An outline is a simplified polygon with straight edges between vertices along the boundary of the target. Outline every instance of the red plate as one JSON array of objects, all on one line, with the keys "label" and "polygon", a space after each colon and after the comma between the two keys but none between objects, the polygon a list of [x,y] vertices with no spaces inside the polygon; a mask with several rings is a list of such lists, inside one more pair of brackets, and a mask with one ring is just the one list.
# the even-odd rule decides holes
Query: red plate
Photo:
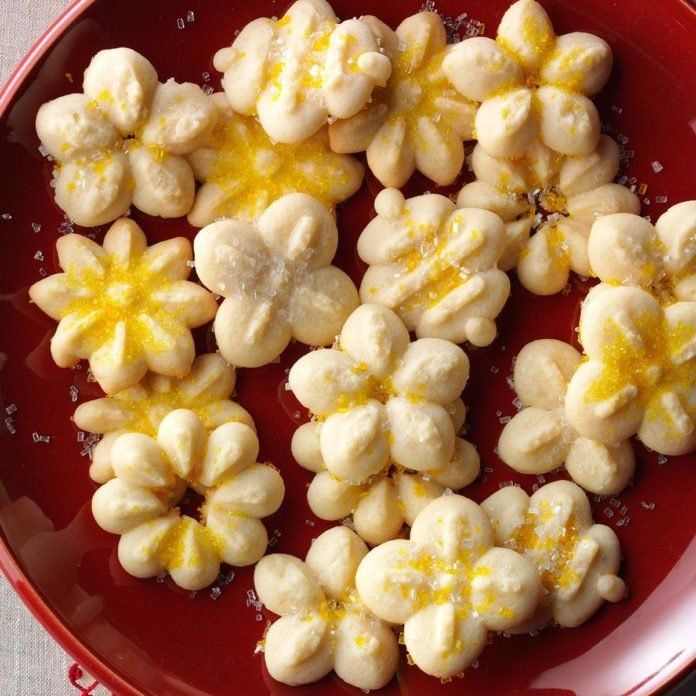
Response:
[{"label": "red plate", "polygon": [[[206,70],[219,87],[211,58],[216,49],[231,42],[234,31],[258,15],[282,15],[286,5],[268,0],[80,1],[41,39],[0,97],[0,168],[4,178],[0,192],[1,408],[18,407],[11,417],[17,434],[1,429],[0,489],[1,565],[22,598],[57,639],[81,664],[119,694],[297,694],[360,693],[331,676],[316,685],[294,689],[272,682],[254,648],[270,615],[245,605],[252,584],[252,569],[241,569],[216,601],[205,590],[193,598],[170,582],[136,581],[119,568],[115,538],[96,527],[88,505],[94,490],[76,436],[68,387],[77,385],[81,401],[99,394],[82,371],[61,370],[52,363],[47,346],[54,324],[28,301],[27,288],[43,270],[56,273],[55,242],[63,217],[52,201],[49,164],[40,156],[33,124],[40,103],[80,88],[81,74],[96,51],[125,44],[143,53],[153,62],[161,77],[202,83]],[[693,455],[658,464],[657,457],[640,448],[636,483],[616,500],[594,501],[596,519],[615,527],[626,555],[623,572],[632,593],[626,602],[603,608],[580,629],[546,629],[538,637],[492,638],[477,667],[468,669],[463,680],[444,685],[402,662],[397,677],[383,693],[562,694],[652,694],[684,672],[696,658],[696,557],[694,499],[696,472]],[[617,65],[599,103],[604,120],[629,139],[625,148],[636,152],[626,173],[649,185],[644,211],[655,219],[666,207],[654,198],[668,195],[670,204],[696,196],[692,168],[696,157],[696,80],[695,59],[696,12],[681,0],[582,0],[543,0],[559,33],[581,29],[603,36],[613,47]],[[503,417],[515,413],[507,381],[512,357],[530,340],[548,336],[572,341],[580,302],[588,287],[575,278],[571,294],[536,299],[516,285],[499,323],[501,335],[491,348],[471,352],[473,374],[465,396],[471,408],[470,437],[477,445],[488,473],[466,492],[479,502],[502,482],[515,478],[529,491],[535,479],[514,476],[493,453]],[[305,350],[297,344],[284,353],[281,363],[239,373],[239,401],[253,414],[261,434],[262,454],[282,468],[288,491],[281,511],[266,522],[279,539],[273,550],[304,555],[312,538],[328,526],[312,519],[304,494],[311,475],[299,468],[288,453],[292,431],[306,416],[284,387],[287,368]],[[338,211],[342,240],[337,262],[358,281],[364,269],[355,253],[355,240],[371,216],[378,183],[370,176],[360,193]],[[438,10],[455,17],[463,12],[486,23],[486,34],[491,36],[509,0],[438,0]],[[419,0],[375,4],[361,0],[336,0],[335,9],[342,18],[375,10],[392,25],[419,9]],[[134,213],[152,241],[196,232],[183,220],[163,221]],[[407,186],[410,195],[437,188],[421,178]],[[182,30],[176,25],[193,8],[196,19]],[[200,348],[214,344],[205,330],[199,334]],[[33,443],[32,434],[51,435],[50,443]],[[656,174],[650,164],[656,160],[665,168]]]}]

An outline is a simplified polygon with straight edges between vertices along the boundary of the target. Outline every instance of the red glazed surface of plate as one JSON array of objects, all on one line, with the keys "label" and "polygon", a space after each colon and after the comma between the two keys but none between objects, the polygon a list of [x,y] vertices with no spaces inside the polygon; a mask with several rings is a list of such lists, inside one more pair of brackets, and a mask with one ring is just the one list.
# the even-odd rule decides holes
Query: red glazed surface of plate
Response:
[{"label": "red glazed surface of plate", "polygon": [[[121,694],[193,695],[233,693],[294,695],[360,692],[331,676],[315,685],[293,689],[273,682],[254,649],[271,614],[246,605],[247,593],[252,587],[252,569],[239,569],[217,600],[204,590],[193,597],[170,582],[139,581],[127,575],[117,563],[116,538],[100,530],[92,520],[89,501],[94,490],[71,417],[70,384],[79,387],[79,401],[98,396],[98,388],[86,381],[86,370],[61,370],[52,363],[47,345],[55,324],[29,303],[26,289],[45,272],[56,272],[55,242],[63,217],[52,201],[49,164],[40,155],[32,124],[42,102],[80,88],[82,73],[95,51],[125,44],[147,55],[163,78],[203,82],[203,72],[219,87],[211,56],[253,17],[283,14],[285,2],[229,0],[108,1],[80,2],[41,41],[0,98],[0,168],[4,175],[0,198],[0,224],[0,408],[17,405],[12,417],[16,433],[0,431],[0,564],[21,596],[68,651],[109,687]],[[696,516],[693,505],[696,476],[693,454],[659,464],[657,456],[640,448],[636,483],[615,500],[594,501],[595,518],[617,530],[625,555],[622,572],[632,592],[627,601],[603,608],[580,629],[546,629],[537,637],[492,637],[476,668],[468,669],[464,679],[442,684],[403,662],[385,694],[576,694],[585,696],[653,693],[685,671],[696,657]],[[543,0],[559,33],[580,29],[601,35],[612,45],[617,65],[599,102],[603,120],[629,138],[626,147],[636,153],[626,173],[649,185],[644,213],[655,219],[671,203],[695,197],[696,125],[695,12],[681,0],[620,0]],[[491,348],[470,351],[473,373],[464,398],[470,408],[468,437],[478,446],[486,472],[466,493],[479,502],[505,481],[518,480],[529,492],[536,478],[514,475],[493,453],[503,418],[516,412],[508,383],[512,359],[528,341],[545,336],[574,341],[580,302],[589,285],[574,278],[570,294],[536,299],[513,282],[513,295],[499,320],[500,336]],[[284,506],[266,525],[277,541],[272,550],[304,555],[312,538],[329,526],[313,518],[304,499],[311,474],[300,469],[288,454],[292,431],[307,416],[284,387],[287,369],[305,349],[295,344],[276,365],[238,372],[238,400],[254,415],[261,437],[262,456],[280,466],[288,488]],[[340,245],[338,263],[358,281],[364,269],[355,252],[355,241],[370,217],[379,185],[370,175],[358,195],[339,210]],[[485,35],[492,36],[508,0],[438,0],[437,9],[454,17],[464,12],[486,24]],[[410,0],[377,5],[356,0],[337,0],[333,5],[341,18],[374,11],[393,26],[421,5]],[[196,232],[183,220],[164,221],[133,213],[152,241]],[[405,189],[409,196],[438,187],[416,176]],[[198,332],[199,348],[214,348],[213,338],[204,330]],[[176,21],[193,8],[196,20],[180,31]],[[50,435],[50,443],[33,443],[32,434]],[[665,169],[655,174],[651,162],[659,161]],[[659,195],[669,196],[669,204],[655,204]]]}]

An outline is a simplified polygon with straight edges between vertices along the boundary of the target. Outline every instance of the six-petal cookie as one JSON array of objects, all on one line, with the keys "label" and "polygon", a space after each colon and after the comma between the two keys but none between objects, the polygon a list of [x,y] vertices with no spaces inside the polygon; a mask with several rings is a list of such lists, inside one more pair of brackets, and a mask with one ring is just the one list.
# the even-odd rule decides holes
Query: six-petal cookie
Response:
[{"label": "six-petal cookie", "polygon": [[565,413],[564,402],[569,380],[582,361],[582,355],[568,344],[553,339],[542,339],[527,344],[517,356],[514,369],[514,384],[518,397],[527,407],[511,419],[502,431],[498,445],[498,454],[503,461],[518,472],[537,475],[549,472],[564,464],[566,469],[575,482],[587,490],[600,495],[616,495],[630,482],[635,468],[635,458],[630,441],[624,440],[607,444],[580,436],[568,422]]},{"label": "six-petal cookie", "polygon": [[396,624],[404,624],[404,640],[411,658],[421,670],[436,677],[448,678],[459,674],[475,660],[485,647],[488,631],[507,631],[529,619],[536,610],[542,591],[540,579],[534,566],[520,554],[505,548],[495,548],[493,531],[485,512],[472,501],[459,495],[442,496],[428,504],[417,517],[411,529],[410,539],[388,541],[369,552],[359,565],[356,576],[356,584],[361,600],[381,619]]},{"label": "six-petal cookie", "polygon": [[448,198],[435,194],[427,194],[406,200],[397,189],[385,189],[375,199],[375,208],[378,214],[367,226],[358,240],[358,253],[363,260],[370,264],[361,282],[360,293],[362,302],[376,302],[394,310],[410,330],[415,330],[417,336],[442,338],[458,343],[468,341],[477,346],[488,346],[496,336],[495,320],[508,298],[510,287],[508,276],[497,268],[497,263],[505,248],[506,236],[501,218],[489,211],[470,208],[457,209]]},{"label": "six-petal cookie", "polygon": [[329,126],[331,145],[336,152],[349,153],[365,151],[370,169],[383,185],[399,188],[404,185],[416,169],[438,184],[445,185],[453,183],[464,163],[464,141],[473,139],[473,127],[476,105],[458,94],[442,71],[442,63],[448,51],[445,29],[439,15],[433,12],[421,12],[407,18],[393,31],[376,17],[369,16],[362,19],[376,32],[386,53],[392,60],[393,70],[386,87],[376,90],[368,106],[351,118],[338,120]]},{"label": "six-petal cookie", "polygon": [[77,427],[103,436],[93,451],[90,475],[95,482],[104,483],[114,476],[110,453],[114,441],[125,432],[136,432],[154,436],[163,418],[171,411],[184,408],[195,412],[209,431],[227,422],[241,422],[255,430],[252,418],[243,407],[231,400],[236,380],[235,369],[218,354],[211,353],[197,356],[188,374],[180,379],[149,373],[138,384],[109,396],[84,402],[76,409],[73,419]]},{"label": "six-petal cookie", "polygon": [[[212,583],[218,575],[221,562],[242,566],[255,564],[264,553],[268,540],[266,531],[260,519],[273,513],[280,507],[284,494],[283,480],[272,465],[256,463],[259,445],[255,432],[247,425],[235,422],[225,423],[208,434],[202,421],[192,410],[180,409],[169,413],[160,423],[156,439],[139,433],[125,433],[114,442],[111,449],[111,459],[116,476],[98,489],[92,498],[92,512],[99,526],[107,531],[121,536],[118,547],[119,561],[128,573],[139,578],[149,578],[167,571],[179,587],[190,590],[200,589]],[[188,486],[205,496],[205,502],[199,511],[200,521],[180,511],[179,506]]]},{"label": "six-petal cookie", "polygon": [[461,42],[446,56],[442,69],[462,96],[480,103],[475,120],[476,137],[483,148],[493,157],[519,157],[537,137],[552,150],[569,155],[587,155],[596,147],[600,134],[600,122],[596,107],[588,97],[597,94],[607,81],[612,68],[612,53],[607,43],[598,37],[584,32],[575,32],[556,37],[548,13],[534,0],[518,0],[505,13],[499,25],[496,39],[477,37]]},{"label": "six-petal cookie", "polygon": [[398,647],[396,638],[389,626],[367,609],[358,596],[355,587],[355,571],[367,552],[365,544],[348,528],[339,526],[328,530],[314,540],[304,562],[295,557],[284,554],[273,554],[261,559],[255,570],[254,581],[259,598],[269,610],[280,616],[270,627],[265,637],[264,648],[266,665],[272,678],[287,684],[298,685],[317,681],[333,670],[345,682],[364,690],[381,688],[389,682],[395,673],[398,661]]},{"label": "six-petal cookie", "polygon": [[59,207],[78,225],[95,226],[110,222],[125,214],[131,205],[151,215],[170,218],[185,215],[193,203],[195,183],[191,168],[182,156],[198,148],[211,134],[217,114],[204,92],[197,85],[170,80],[160,85],[155,69],[143,56],[128,48],[116,48],[97,52],[84,74],[83,92],[66,95],[44,104],[37,113],[36,130],[43,145],[56,162],[55,199]]},{"label": "six-petal cookie", "polygon": [[620,155],[618,146],[610,137],[602,135],[595,151],[583,156],[569,157],[553,152],[540,141],[535,141],[520,158],[498,159],[488,156],[479,143],[474,149],[470,163],[477,180],[462,187],[457,200],[458,206],[483,208],[498,214],[505,223],[507,244],[499,263],[500,269],[509,270],[516,266],[519,279],[528,290],[541,295],[555,294],[567,286],[570,270],[587,277],[593,273],[588,258],[588,239],[592,225],[598,217],[618,213],[639,213],[640,202],[636,195],[624,187],[612,182],[619,169]]},{"label": "six-petal cookie", "polygon": [[261,124],[270,137],[281,142],[290,143],[302,141],[317,132],[331,118],[350,118],[366,105],[375,87],[386,84],[391,72],[391,60],[380,52],[377,39],[368,25],[355,18],[339,23],[333,10],[326,0],[296,0],[281,19],[259,18],[248,24],[235,39],[232,46],[218,51],[214,58],[215,69],[224,73],[222,83],[229,102],[236,111],[245,115],[257,115]]},{"label": "six-petal cookie", "polygon": [[511,632],[524,633],[539,628],[552,619],[562,626],[575,627],[583,623],[592,616],[604,601],[617,602],[626,596],[626,584],[617,576],[621,555],[619,542],[614,532],[607,526],[593,523],[590,505],[586,495],[579,487],[568,481],[557,481],[541,487],[530,497],[520,488],[513,486],[506,487],[487,498],[481,505],[491,520],[496,544],[519,552],[531,561],[539,571],[544,591],[543,598],[535,615]]},{"label": "six-petal cookie", "polygon": [[115,222],[104,237],[103,246],[81,235],[71,234],[59,238],[56,244],[59,264],[63,272],[48,277],[32,285],[29,291],[30,298],[47,314],[60,323],[51,341],[51,354],[60,367],[73,367],[82,359],[87,359],[98,383],[109,394],[135,385],[149,370],[167,376],[184,377],[188,372],[196,354],[190,329],[210,321],[218,308],[212,295],[199,285],[186,280],[190,274],[191,246],[186,238],[178,237],[148,247],[145,235],[135,222],[124,218]]},{"label": "six-petal cookie", "polygon": [[231,109],[223,93],[210,96],[219,114],[215,128],[209,140],[187,157],[196,178],[202,185],[197,192],[194,204],[188,215],[189,222],[196,227],[203,227],[222,217],[250,219],[257,217],[274,201],[289,193],[299,192],[311,195],[331,209],[357,191],[363,179],[363,167],[354,157],[334,153],[330,148],[326,128],[300,142],[288,144],[273,141],[263,130],[256,119],[238,114]]},{"label": "six-petal cookie", "polygon": [[272,204],[254,223],[241,220],[224,220],[211,224],[199,232],[194,241],[196,269],[203,283],[214,292],[225,297],[216,317],[214,328],[220,352],[231,364],[247,367],[265,365],[280,355],[292,338],[309,345],[331,344],[345,319],[358,304],[357,292],[350,278],[331,263],[337,249],[338,235],[335,221],[325,206],[308,195],[296,193],[285,196]]}]

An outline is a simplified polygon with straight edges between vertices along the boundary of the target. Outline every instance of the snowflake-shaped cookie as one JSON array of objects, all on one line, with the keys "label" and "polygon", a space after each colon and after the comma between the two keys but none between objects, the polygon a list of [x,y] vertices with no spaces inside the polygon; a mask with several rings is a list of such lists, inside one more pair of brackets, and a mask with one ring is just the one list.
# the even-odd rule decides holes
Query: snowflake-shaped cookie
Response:
[{"label": "snowflake-shaped cookie", "polygon": [[593,271],[603,282],[636,285],[650,291],[662,302],[687,301],[696,301],[696,201],[686,201],[673,206],[660,217],[654,226],[640,216],[625,214],[610,215],[594,223],[589,239],[589,260]]},{"label": "snowflake-shaped cookie", "polygon": [[[292,439],[292,454],[300,465],[316,474],[307,491],[308,502],[313,513],[319,518],[333,521],[351,516],[356,533],[369,544],[376,545],[398,536],[404,523],[410,525],[423,507],[449,489],[457,490],[471,483],[479,473],[480,463],[478,453],[472,444],[456,436],[454,455],[441,469],[424,473],[409,472],[388,462],[384,470],[361,483],[352,483],[337,476],[328,469],[321,452],[321,434],[323,423],[316,420],[299,427]],[[456,434],[464,423],[466,410],[461,399],[457,399],[447,407]]]},{"label": "snowflake-shaped cookie", "polygon": [[149,370],[166,376],[181,377],[188,373],[195,356],[194,344],[190,329],[206,323],[215,316],[217,306],[212,295],[199,285],[186,280],[190,274],[191,246],[186,238],[178,237],[148,247],[144,233],[134,221],[123,218],[114,223],[104,237],[103,246],[81,235],[71,234],[59,238],[56,244],[59,264],[64,271],[39,281],[29,288],[30,298],[48,315],[60,323],[51,341],[51,354],[59,367],[73,367],[82,359],[87,359],[98,383],[108,393],[114,393],[135,385]]},{"label": "snowflake-shaped cookie", "polygon": [[479,143],[474,149],[470,163],[477,180],[462,187],[457,200],[458,206],[483,208],[498,214],[505,223],[507,239],[506,249],[498,264],[501,269],[508,270],[516,266],[519,279],[528,290],[541,295],[555,294],[566,286],[571,270],[586,277],[592,274],[588,260],[588,239],[592,225],[598,217],[618,213],[639,213],[640,202],[637,196],[626,188],[612,182],[619,169],[620,155],[618,146],[610,137],[602,135],[595,151],[585,156],[569,157],[553,152],[537,139],[526,151],[523,156],[515,159],[498,159],[488,156]]},{"label": "snowflake-shaped cookie", "polygon": [[442,496],[430,503],[418,515],[411,529],[410,539],[388,541],[369,552],[359,565],[355,580],[359,595],[368,608],[385,621],[404,625],[404,640],[411,659],[423,672],[443,679],[458,675],[476,659],[485,647],[488,631],[507,631],[530,618],[536,609],[541,595],[541,584],[534,566],[521,555],[508,549],[494,547],[493,531],[485,512],[472,501],[459,495]]},{"label": "snowflake-shaped cookie", "polygon": [[231,47],[222,49],[214,57],[215,68],[224,74],[222,82],[228,101],[236,111],[245,115],[257,115],[264,129],[273,140],[289,143],[302,141],[318,131],[330,119],[351,117],[363,108],[369,100],[374,88],[386,84],[391,72],[391,61],[379,51],[377,39],[368,25],[354,18],[339,24],[332,7],[324,0],[296,0],[281,19],[259,18],[248,24],[235,39]]},{"label": "snowflake-shaped cookie", "polygon": [[442,71],[442,63],[448,52],[445,29],[439,15],[433,12],[420,12],[404,20],[394,31],[375,17],[366,17],[362,20],[373,28],[393,65],[392,74],[385,88],[376,90],[368,106],[350,119],[336,121],[329,126],[331,145],[336,152],[353,153],[365,150],[369,167],[383,185],[398,188],[403,186],[416,169],[438,184],[445,185],[453,183],[464,163],[463,141],[473,139],[473,125],[477,105],[459,95]]},{"label": "snowflake-shaped cookie", "polygon": [[566,414],[572,426],[583,436],[607,442],[615,442],[636,434],[647,447],[665,455],[686,454],[696,447],[696,302],[675,302],[664,308],[647,292],[636,287],[601,284],[591,290],[584,303],[579,323],[580,338],[586,357],[570,381],[566,398]]},{"label": "snowflake-shaped cookie", "polygon": [[270,627],[265,637],[264,648],[266,665],[271,676],[279,681],[293,686],[317,681],[333,670],[344,682],[365,690],[382,688],[393,678],[398,662],[398,647],[395,635],[387,624],[379,619],[364,606],[355,589],[355,571],[367,552],[367,548],[357,535],[346,527],[340,526],[328,530],[314,540],[304,562],[292,555],[274,554],[262,558],[255,569],[254,580],[259,598],[269,610],[280,616]]},{"label": "snowflake-shaped cookie", "polygon": [[418,337],[437,337],[460,343],[468,341],[477,346],[487,346],[495,339],[497,329],[494,321],[508,298],[510,287],[508,276],[497,268],[497,263],[506,246],[506,233],[501,219],[489,211],[470,208],[458,209],[446,196],[427,194],[406,200],[397,189],[385,189],[376,197],[375,206],[378,215],[368,225],[360,236],[357,249],[360,256],[369,265],[359,289],[362,302],[375,302],[391,308]]},{"label": "snowflake-shaped cookie", "polygon": [[251,219],[257,217],[274,201],[289,193],[298,192],[309,194],[330,208],[354,194],[360,186],[363,178],[363,167],[354,157],[334,153],[330,148],[326,127],[299,143],[286,144],[273,141],[265,132],[256,119],[238,114],[230,107],[224,94],[214,94],[210,98],[217,108],[219,115],[216,126],[209,140],[187,158],[198,181],[202,182],[187,218],[193,226],[202,227],[222,217]]},{"label": "snowflake-shaped cookie", "polygon": [[187,376],[179,379],[149,373],[136,385],[108,397],[90,400],[77,407],[73,419],[78,428],[103,436],[93,451],[90,475],[95,482],[104,483],[114,476],[110,453],[114,441],[125,432],[136,432],[154,436],[163,418],[171,411],[183,408],[195,412],[209,431],[227,422],[241,422],[255,430],[252,418],[243,407],[231,400],[236,380],[235,370],[219,354],[211,353],[196,357]]},{"label": "snowflake-shaped cookie", "polygon": [[116,48],[97,52],[84,74],[83,92],[66,95],[46,103],[39,109],[36,119],[36,131],[43,145],[56,162],[55,201],[74,223],[85,226],[96,226],[110,222],[125,214],[131,204],[147,214],[169,218],[185,215],[194,201],[195,183],[190,166],[182,156],[200,147],[212,133],[217,113],[204,92],[197,85],[170,80],[160,85],[155,69],[143,56],[128,48]]},{"label": "snowflake-shaped cookie", "polygon": [[[284,494],[283,480],[272,465],[256,463],[259,445],[255,432],[247,425],[235,422],[225,423],[208,434],[202,421],[192,410],[180,409],[168,413],[160,422],[156,439],[140,433],[124,433],[112,445],[111,456],[115,477],[96,490],[92,500],[93,517],[102,529],[121,536],[118,547],[119,562],[128,573],[139,578],[149,578],[167,571],[180,588],[198,590],[212,583],[218,575],[221,561],[236,566],[251,565],[260,559],[267,546],[267,533],[259,519],[272,514],[280,507]],[[180,511],[179,504],[189,486],[206,498],[199,511],[200,521]]]},{"label": "snowflake-shaped cookie", "polygon": [[551,150],[570,155],[587,155],[596,147],[600,134],[600,122],[596,107],[588,97],[597,94],[607,81],[612,68],[612,54],[609,45],[597,36],[579,31],[556,37],[550,19],[540,4],[532,0],[519,0],[506,11],[499,25],[496,39],[477,37],[461,42],[448,54],[443,63],[443,70],[459,92],[467,98],[481,103],[475,118],[476,137],[483,148],[493,157],[518,157],[538,136]]},{"label": "snowflake-shaped cookie", "polygon": [[524,633],[539,628],[552,619],[562,626],[575,627],[583,623],[593,615],[604,601],[617,602],[626,596],[626,585],[617,575],[620,563],[620,545],[615,533],[607,526],[593,523],[591,508],[586,495],[578,486],[568,481],[557,481],[541,487],[530,497],[520,488],[513,486],[506,487],[487,498],[481,505],[491,520],[496,544],[515,550],[530,560],[538,568],[545,594],[534,617],[511,632]]},{"label": "snowflake-shaped cookie", "polygon": [[276,200],[254,223],[241,220],[224,220],[211,224],[199,232],[194,241],[196,268],[201,281],[214,292],[225,297],[216,317],[214,328],[220,352],[233,365],[255,367],[269,363],[281,354],[292,338],[309,345],[325,345],[331,343],[348,315],[358,304],[357,292],[350,278],[331,263],[337,249],[338,235],[335,221],[325,205],[305,194],[295,193]]},{"label": "snowflake-shaped cookie", "polygon": [[584,489],[600,495],[616,495],[630,482],[635,468],[635,456],[629,440],[606,444],[580,436],[568,422],[565,413],[564,402],[569,380],[582,361],[582,355],[568,344],[553,339],[542,339],[527,344],[520,352],[515,363],[514,372],[515,392],[526,407],[504,426],[498,445],[499,455],[504,462],[518,472],[537,475],[549,472],[564,464],[571,478]]}]

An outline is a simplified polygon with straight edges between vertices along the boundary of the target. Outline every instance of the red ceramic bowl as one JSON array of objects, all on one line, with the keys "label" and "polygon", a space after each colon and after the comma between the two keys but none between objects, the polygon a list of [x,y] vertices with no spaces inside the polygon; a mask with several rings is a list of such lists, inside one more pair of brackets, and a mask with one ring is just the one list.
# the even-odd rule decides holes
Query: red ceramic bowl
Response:
[{"label": "red ceramic bowl", "polygon": [[[116,558],[116,538],[98,529],[88,506],[94,490],[74,427],[69,386],[77,385],[80,401],[97,396],[99,390],[85,379],[85,370],[61,370],[52,363],[47,344],[55,325],[28,301],[27,287],[45,272],[57,271],[54,246],[63,217],[51,199],[50,164],[41,157],[33,124],[40,103],[80,88],[81,74],[96,51],[125,44],[147,55],[162,77],[202,83],[204,71],[219,85],[210,59],[217,48],[230,43],[235,30],[259,15],[282,15],[286,1],[150,0],[83,0],[72,7],[37,44],[0,96],[0,170],[4,179],[0,191],[0,408],[10,410],[15,435],[0,427],[0,564],[22,598],[67,651],[117,694],[197,695],[210,694],[299,694],[358,693],[332,676],[315,685],[294,689],[273,682],[254,649],[270,616],[246,604],[253,570],[241,568],[216,600],[205,590],[192,597],[170,582],[138,581],[123,572]],[[696,658],[696,517],[693,504],[696,474],[693,455],[660,462],[640,447],[636,482],[616,500],[594,501],[595,518],[616,528],[626,556],[622,571],[632,592],[625,602],[604,608],[578,629],[549,628],[536,637],[493,637],[476,668],[468,669],[464,678],[443,685],[402,662],[398,674],[384,693],[557,694],[652,694],[684,673]],[[583,0],[543,0],[559,33],[581,29],[603,36],[613,47],[617,65],[599,103],[604,122],[627,138],[626,149],[636,151],[625,174],[648,186],[643,212],[655,218],[667,207],[655,198],[668,195],[669,204],[696,196],[692,167],[696,157],[696,12],[681,0]],[[469,437],[478,445],[486,472],[466,493],[478,501],[512,478],[530,490],[536,479],[514,475],[493,453],[503,417],[515,413],[508,383],[512,358],[527,341],[543,337],[574,340],[579,304],[588,286],[575,278],[570,294],[535,298],[517,286],[500,319],[500,337],[490,349],[471,351],[472,375],[465,398],[471,408]],[[295,344],[275,366],[239,371],[239,401],[253,414],[261,435],[262,455],[281,467],[288,490],[281,511],[267,521],[277,550],[304,556],[312,538],[328,526],[312,518],[304,494],[311,475],[297,467],[289,453],[291,433],[307,416],[284,388],[287,369],[305,349]],[[372,201],[380,186],[369,176],[360,193],[338,211],[341,240],[338,263],[358,281],[364,269],[355,252],[355,241],[372,214]],[[464,12],[485,23],[490,36],[509,0],[438,0],[438,10],[454,17]],[[375,10],[392,25],[419,9],[419,0],[375,4],[358,0],[335,0],[336,11],[343,18]],[[184,220],[163,221],[134,213],[152,240],[196,233]],[[437,187],[416,177],[407,186],[410,196]],[[192,9],[196,20],[179,30],[176,22]],[[200,349],[214,346],[209,331],[198,335]],[[50,443],[33,442],[33,433],[50,436]],[[665,168],[657,174],[650,165],[656,160]]]}]

